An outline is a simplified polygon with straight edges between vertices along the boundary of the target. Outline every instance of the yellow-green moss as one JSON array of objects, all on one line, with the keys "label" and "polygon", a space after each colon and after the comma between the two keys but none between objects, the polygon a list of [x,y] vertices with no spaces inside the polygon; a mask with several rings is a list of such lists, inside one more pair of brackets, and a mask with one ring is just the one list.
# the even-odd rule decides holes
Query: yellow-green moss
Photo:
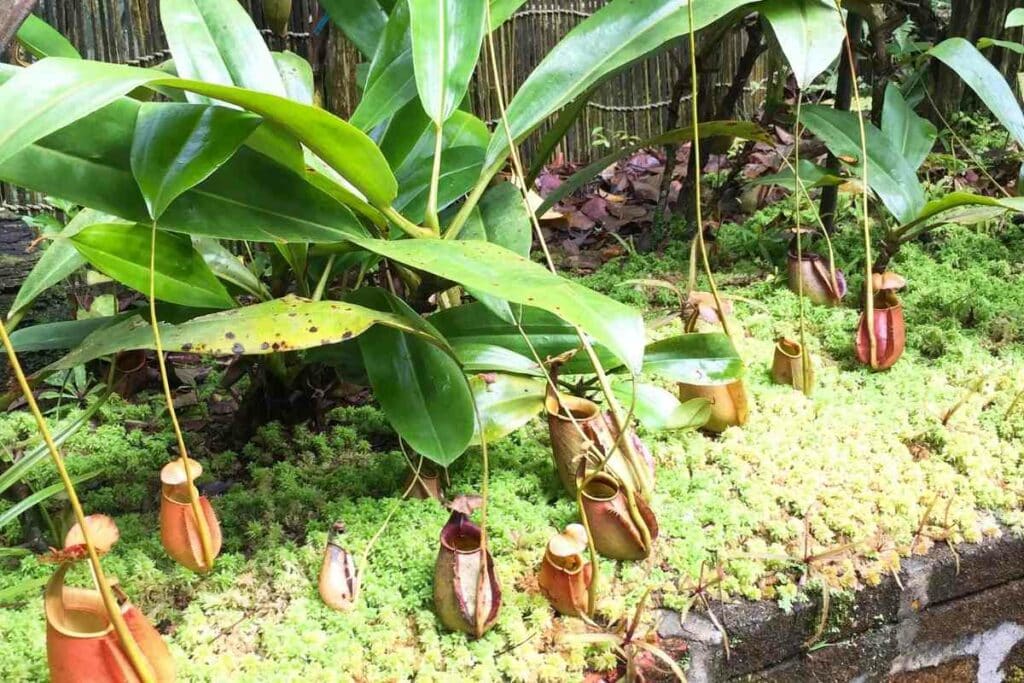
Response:
[{"label": "yellow-green moss", "polygon": [[[1024,528],[1024,415],[1002,419],[1014,392],[1024,388],[1024,361],[1019,343],[1024,283],[1010,255],[1022,253],[1019,228],[992,237],[951,229],[927,246],[910,246],[894,266],[911,282],[904,296],[910,333],[907,355],[890,372],[873,374],[853,365],[850,346],[858,315],[852,307],[808,309],[808,341],[817,365],[818,385],[812,398],[770,383],[768,373],[775,336],[796,333],[797,300],[779,280],[778,262],[736,261],[724,277],[726,295],[736,297],[735,335],[748,367],[746,381],[752,405],[750,424],[712,439],[695,433],[648,435],[659,465],[655,501],[663,536],[651,562],[603,565],[606,590],[601,606],[606,614],[622,614],[650,586],[670,608],[686,604],[681,579],[697,576],[702,562],[724,562],[727,590],[736,597],[799,601],[798,579],[807,522],[812,553],[852,542],[857,552],[815,566],[815,576],[840,590],[873,583],[898,566],[899,557],[943,538],[974,541],[998,530],[996,520]],[[268,424],[240,453],[197,453],[207,465],[207,477],[236,483],[215,501],[225,531],[225,549],[212,576],[197,577],[171,563],[160,548],[157,532],[157,473],[172,441],[166,430],[125,429],[125,419],[163,426],[157,398],[134,406],[117,400],[102,410],[96,425],[68,441],[69,466],[78,473],[101,467],[105,474],[83,494],[87,508],[116,515],[123,538],[106,562],[138,604],[166,631],[184,680],[404,680],[417,673],[417,680],[579,680],[585,667],[609,667],[611,655],[557,643],[559,628],[579,628],[578,621],[555,619],[535,586],[534,573],[549,535],[575,519],[574,506],[559,489],[540,420],[492,447],[490,534],[506,602],[496,628],[478,642],[441,631],[431,611],[431,580],[438,532],[447,514],[432,502],[404,501],[374,552],[357,609],[344,615],[323,607],[314,586],[327,529],[338,518],[349,526],[344,542],[358,554],[396,501],[405,469],[399,452],[376,452],[369,444],[394,443],[381,414],[373,408],[338,409],[324,432]],[[45,676],[44,628],[39,598],[0,610],[0,679],[35,680]],[[671,297],[612,287],[624,277],[679,277],[686,272],[679,252],[664,258],[640,257],[611,264],[587,282],[616,296],[655,308],[671,305]],[[480,475],[478,454],[472,451],[451,470],[453,492],[477,491]],[[0,573],[0,590],[51,571],[31,557]],[[16,414],[0,417],[0,439],[9,444],[31,435],[31,422]],[[856,264],[855,240],[839,240],[843,263]],[[34,485],[53,481],[48,464],[32,474]],[[723,231],[722,244],[740,240],[741,226]],[[655,332],[656,337],[679,332],[670,325]],[[962,405],[944,425],[946,411]]]}]

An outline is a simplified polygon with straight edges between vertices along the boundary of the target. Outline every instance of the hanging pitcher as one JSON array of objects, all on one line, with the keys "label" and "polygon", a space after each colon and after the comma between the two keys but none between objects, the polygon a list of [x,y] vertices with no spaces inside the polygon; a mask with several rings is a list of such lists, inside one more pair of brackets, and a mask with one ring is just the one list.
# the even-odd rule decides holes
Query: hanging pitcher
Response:
[{"label": "hanging pitcher", "polygon": [[422,500],[431,499],[444,503],[444,483],[442,479],[442,472],[437,466],[424,460],[419,464],[418,469],[414,467],[410,469],[402,487],[403,492],[407,490],[409,498]]},{"label": "hanging pitcher", "polygon": [[357,566],[353,557],[340,543],[338,536],[346,531],[342,523],[335,523],[329,533],[318,582],[319,593],[324,602],[334,610],[347,611],[353,608],[358,597],[360,586],[360,579]]},{"label": "hanging pitcher", "polygon": [[[205,562],[196,520],[190,500],[188,481],[181,460],[175,460],[165,465],[161,471],[162,490],[160,516],[161,541],[168,554],[178,563],[195,572],[203,573],[211,569]],[[198,499],[209,530],[212,555],[216,557],[220,552],[222,541],[220,526],[214,510],[205,495]],[[190,458],[188,462],[193,481],[202,474],[202,466]]]},{"label": "hanging pitcher", "polygon": [[623,485],[614,477],[604,473],[591,476],[582,491],[582,505],[596,550],[605,557],[617,560],[642,560],[649,556],[658,533],[658,527],[655,515],[640,493]]},{"label": "hanging pitcher", "polygon": [[549,385],[545,401],[552,449],[556,470],[569,495],[575,496],[578,482],[593,468],[600,464],[613,447],[614,451],[604,468],[623,481],[629,482],[635,490],[649,490],[653,489],[655,467],[652,454],[631,428],[626,436],[644,461],[640,465],[640,471],[635,474],[625,456],[621,445],[615,446],[618,432],[610,415],[602,411],[596,403],[587,399],[564,394],[557,395]]},{"label": "hanging pitcher", "polygon": [[875,291],[873,318],[874,325],[875,357],[871,358],[871,338],[866,316],[863,312],[859,321],[855,342],[856,354],[859,361],[875,370],[885,370],[893,366],[904,353],[906,333],[902,305],[895,292],[906,285],[905,279],[895,273],[886,272],[873,274],[872,285]]},{"label": "hanging pitcher", "polygon": [[806,387],[805,383],[805,365],[802,347],[798,342],[780,337],[775,346],[772,368],[772,378],[775,383],[790,386],[794,389],[801,391],[809,390],[814,385],[814,372],[808,357],[806,364]]},{"label": "hanging pitcher", "polygon": [[[65,586],[66,573],[74,564],[73,558],[85,558],[84,537],[79,526],[75,525],[66,535],[61,563],[47,584],[44,596],[47,655],[51,681],[55,683],[79,683],[85,681],[121,681],[133,683],[139,680],[128,656],[122,649],[99,590]],[[111,586],[127,627],[159,683],[175,680],[174,660],[161,636],[113,580]],[[102,556],[112,547],[120,535],[112,519],[103,515],[90,515],[86,519],[96,552]]]},{"label": "hanging pitcher", "polygon": [[815,304],[835,306],[839,304],[847,292],[847,287],[844,274],[836,268],[834,281],[827,261],[817,254],[812,252],[803,252],[802,259],[797,257],[797,253],[791,249],[788,255],[788,288],[795,293],[800,293],[800,277],[803,276],[803,292],[805,297]]},{"label": "hanging pitcher", "polygon": [[554,535],[549,542],[538,575],[539,588],[557,612],[569,616],[575,616],[587,613],[588,603],[588,590],[592,580],[593,569],[585,555],[588,549],[588,536],[582,524],[569,524],[563,533]]},{"label": "hanging pitcher", "polygon": [[[469,510],[454,504],[451,515],[440,534],[440,546],[435,566],[434,585],[434,598],[435,612],[445,628],[455,631],[461,631],[478,638],[493,626],[497,619],[501,603],[501,590],[494,569],[493,559],[489,551],[485,553],[481,547],[482,533],[480,528],[468,518]],[[480,576],[486,566],[486,579],[481,586]]]}]

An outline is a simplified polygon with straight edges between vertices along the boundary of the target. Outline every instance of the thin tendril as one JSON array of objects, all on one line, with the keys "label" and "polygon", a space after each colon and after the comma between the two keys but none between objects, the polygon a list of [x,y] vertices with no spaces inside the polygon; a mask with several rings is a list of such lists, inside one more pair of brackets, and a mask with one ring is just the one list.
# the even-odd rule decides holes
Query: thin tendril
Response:
[{"label": "thin tendril", "polygon": [[[582,329],[574,324],[574,329],[591,362],[619,434],[611,450],[621,449],[629,466],[638,474],[642,471],[640,457],[630,439],[624,438],[635,408],[635,401],[630,406],[625,418],[622,417],[621,407],[615,397],[600,360]],[[515,141],[508,121],[504,93],[504,83],[497,67],[497,61],[492,32],[487,32],[488,55],[496,87],[501,121],[510,149],[510,154],[514,177],[525,202],[527,190],[524,171]],[[558,274],[535,212],[531,210],[529,214],[535,234],[544,254],[547,266],[552,273]],[[637,477],[637,483],[641,485],[643,494],[650,494],[647,477]],[[490,23],[490,9],[488,4],[486,8],[486,22]]]},{"label": "thin tendril", "polygon": [[[804,272],[803,267],[797,268],[798,278],[799,318],[799,332],[801,351],[801,389],[805,395],[810,395],[809,369],[810,365],[810,360],[807,349],[805,329],[805,313]],[[800,159],[802,91],[798,90],[796,106],[796,120],[794,134],[796,140],[795,149],[795,176],[799,183],[799,163]],[[803,264],[802,231],[801,218],[801,194],[799,190],[794,193],[797,254],[798,264]]]},{"label": "thin tendril", "polygon": [[865,251],[865,321],[867,326],[869,350],[869,364],[873,369],[877,364],[877,340],[875,336],[873,272],[869,207],[868,163],[865,125],[863,115],[863,108],[859,90],[855,56],[851,39],[843,18],[840,0],[835,0],[835,6],[846,37],[845,44],[851,76],[853,94],[856,106],[860,137],[862,169],[863,223],[863,232]]},{"label": "thin tendril", "polygon": [[732,339],[731,334],[711,268],[704,238],[701,184],[701,154],[699,129],[698,82],[696,62],[696,48],[693,7],[695,0],[691,0],[687,4],[689,36],[691,88],[691,112],[693,136],[691,147],[692,166],[694,170],[694,194],[697,241],[701,253],[704,269],[724,333]]},{"label": "thin tendril", "polygon": [[102,567],[78,496],[63,460],[29,385],[1,317],[0,318],[0,338],[7,353],[10,365],[60,477],[82,535],[89,559],[91,569],[105,608],[120,642],[133,668],[144,683],[155,681],[155,676],[149,663],[131,634]]},{"label": "thin tendril", "polygon": [[152,224],[151,238],[149,282],[149,304],[150,320],[165,400],[179,449],[180,461],[185,474],[191,510],[195,518],[203,557],[204,568],[207,572],[213,568],[214,558],[211,538],[206,516],[203,512],[197,488],[195,488],[187,449],[179,422],[175,410],[164,358],[162,342],[156,310],[155,283],[155,271],[157,224],[155,219]]}]

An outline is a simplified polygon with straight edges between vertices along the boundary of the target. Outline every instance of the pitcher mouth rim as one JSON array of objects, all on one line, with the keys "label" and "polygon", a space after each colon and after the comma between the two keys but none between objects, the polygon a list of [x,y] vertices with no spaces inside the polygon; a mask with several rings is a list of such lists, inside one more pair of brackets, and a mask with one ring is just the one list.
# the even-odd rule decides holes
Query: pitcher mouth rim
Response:
[{"label": "pitcher mouth rim", "polygon": [[[443,529],[440,538],[440,544],[444,549],[460,555],[469,555],[476,554],[481,552],[481,541],[482,535],[480,529],[475,525],[460,527],[457,526],[453,529]],[[471,535],[475,537],[475,547],[471,549],[462,549],[457,547],[450,542],[449,536],[456,537],[460,535]]]},{"label": "pitcher mouth rim", "polygon": [[[582,496],[594,502],[608,502],[615,499],[622,491],[622,485],[613,477],[603,473],[596,474],[583,488],[581,492]],[[595,483],[601,483],[609,486],[613,488],[614,492],[606,496],[595,495],[586,490]]]},{"label": "pitcher mouth rim", "polygon": [[[545,410],[548,416],[555,418],[563,422],[589,422],[595,420],[600,417],[601,413],[600,406],[589,399],[570,395],[565,395],[555,396],[550,390],[545,398]],[[574,415],[571,417],[563,412],[563,407],[572,412],[574,412],[571,407],[564,405],[569,401],[575,402],[586,407],[589,414],[581,417]]]},{"label": "pitcher mouth rim", "polygon": [[780,338],[776,343],[776,350],[778,351],[788,358],[795,359],[802,357],[803,350],[800,343],[786,338]]},{"label": "pitcher mouth rim", "polygon": [[569,569],[563,566],[558,562],[551,558],[563,558],[564,556],[555,555],[549,550],[545,550],[545,561],[562,573],[569,575],[575,575],[581,573],[588,564],[581,554],[576,555],[582,560],[575,569]]}]

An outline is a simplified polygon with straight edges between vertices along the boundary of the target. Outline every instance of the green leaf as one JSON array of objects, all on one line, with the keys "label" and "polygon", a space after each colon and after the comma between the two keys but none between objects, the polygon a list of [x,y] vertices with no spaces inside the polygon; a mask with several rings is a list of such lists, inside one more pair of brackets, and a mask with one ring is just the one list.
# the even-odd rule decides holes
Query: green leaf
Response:
[{"label": "green leaf", "polygon": [[[827,169],[817,165],[805,158],[801,158],[797,166],[802,184],[806,189],[832,185],[839,185],[845,182],[844,178],[834,175]],[[775,185],[791,191],[796,191],[796,182],[793,172],[788,168],[784,168],[777,173],[761,176],[751,181],[749,185]]]},{"label": "green leaf", "polygon": [[916,218],[900,228],[900,233],[908,233],[916,227],[948,211],[966,206],[981,206],[1013,211],[1019,213],[1024,213],[1024,197],[994,197],[979,195],[961,191],[948,193],[937,199],[928,202]]},{"label": "green leaf", "polygon": [[490,30],[497,28],[510,18],[528,0],[490,0]]},{"label": "green leaf", "polygon": [[397,177],[402,177],[408,163],[418,163],[422,157],[433,153],[434,144],[433,131],[429,118],[418,101],[414,99],[405,105],[392,116],[380,141],[380,148]]},{"label": "green leaf", "polygon": [[287,96],[291,100],[308,105],[314,105],[315,80],[311,64],[305,59],[290,51],[272,53],[273,59],[284,84]]},{"label": "green leaf", "polygon": [[[545,57],[520,88],[509,104],[507,112],[513,139],[519,143],[546,119],[598,82],[674,39],[687,34],[690,30],[687,12],[688,0],[613,0],[575,27]],[[743,6],[752,4],[752,0],[707,0],[694,4],[694,30],[698,30]],[[509,154],[505,130],[499,127],[492,136],[484,166],[490,168]]]},{"label": "green leaf", "polygon": [[248,293],[261,299],[270,299],[269,293],[254,273],[216,239],[204,237],[194,237],[192,240],[193,246],[213,273],[222,281],[232,284]]},{"label": "green leaf", "polygon": [[399,110],[416,97],[416,84],[409,27],[409,14],[407,2],[399,2],[391,14],[375,51],[369,69],[362,97],[350,119],[351,124],[367,132]]},{"label": "green leaf", "polygon": [[115,324],[135,315],[134,313],[125,313],[115,316],[99,317],[40,324],[14,331],[10,336],[11,342],[18,353],[55,350],[72,348],[82,343],[89,335],[98,330]]},{"label": "green leaf", "polygon": [[[644,428],[654,431],[697,428],[703,426],[711,415],[711,404],[707,399],[697,398],[681,403],[675,394],[659,386],[648,384],[637,383],[634,413]],[[629,406],[633,401],[633,388],[630,382],[620,381],[613,384],[613,391],[623,406]]]},{"label": "green leaf", "polygon": [[[546,196],[544,201],[535,213],[540,216],[566,196],[590,182],[599,173],[613,163],[642,149],[656,147],[670,143],[677,144],[691,142],[693,135],[692,127],[687,126],[669,131],[614,151],[607,154],[572,175]],[[764,130],[754,123],[735,121],[714,121],[700,124],[699,129],[702,137],[728,136],[765,142],[770,141]]]},{"label": "green leaf", "polygon": [[983,37],[977,40],[977,49],[982,50],[992,47],[997,47],[1010,50],[1019,54],[1024,54],[1024,44],[1016,42]]},{"label": "green leaf", "polygon": [[[519,190],[509,182],[504,182],[488,189],[474,208],[459,235],[460,240],[483,240],[503,247],[526,258],[530,257],[530,250],[532,243],[532,225],[528,208]],[[479,300],[508,322],[515,322],[515,314],[505,299],[470,290],[470,294]]]},{"label": "green leaf", "polygon": [[1011,88],[997,69],[965,38],[955,37],[946,40],[932,48],[928,53],[941,61],[957,73],[964,82],[970,87],[1010,133],[1018,143],[1024,145],[1024,114]]},{"label": "green leaf", "polygon": [[[480,147],[458,147],[443,151],[440,172],[438,190],[438,208],[442,209],[448,206],[464,195],[474,184],[479,177],[482,163],[483,151]],[[431,158],[424,158],[401,182],[401,192],[395,200],[393,207],[415,223],[421,222],[425,216],[431,178],[432,162]]]},{"label": "green leaf", "polygon": [[[422,166],[433,157],[435,146],[435,133],[429,118],[417,100],[413,100],[393,116],[380,143],[382,152],[395,172],[396,177],[405,178],[415,169]],[[457,109],[445,123],[443,129],[443,150],[458,147],[485,147],[490,133],[483,121],[469,113]]]},{"label": "green leaf", "polygon": [[838,59],[845,37],[845,21],[833,3],[820,0],[765,0],[758,5],[758,9],[769,24],[794,73],[799,88],[806,88]]},{"label": "green leaf", "polygon": [[499,246],[479,241],[433,240],[370,240],[353,238],[353,242],[373,252],[407,265],[459,283],[470,289],[506,299],[510,302],[544,309],[581,328],[605,346],[632,370],[639,373],[643,358],[644,330],[642,317],[636,310],[574,282],[553,274],[545,268]]},{"label": "green leaf", "polygon": [[[869,122],[865,122],[865,135],[867,144],[868,184],[895,218],[902,223],[912,220],[924,206],[925,200],[924,192],[914,170],[905,158],[900,155],[883,133]],[[860,131],[856,113],[838,110],[822,105],[808,105],[803,108],[803,124],[814,134],[838,157],[855,159],[850,169],[858,172],[862,169]]]},{"label": "green leaf", "polygon": [[8,320],[30,307],[39,296],[51,287],[67,278],[85,264],[85,260],[67,239],[91,224],[117,222],[117,218],[85,208],[77,214],[49,244],[29,274],[25,277],[8,314]]},{"label": "green leaf", "polygon": [[1024,26],[1024,8],[1017,8],[1010,11],[1007,16],[1004,27],[1007,28],[1014,28]]},{"label": "green leaf", "polygon": [[[470,377],[469,383],[484,425],[483,431],[488,443],[498,440],[520,428],[534,418],[544,407],[546,380],[537,378],[505,373],[488,373],[483,375],[479,374]],[[475,423],[473,437],[471,443],[475,445],[480,443],[480,425]]]},{"label": "green leaf", "polygon": [[909,166],[916,171],[931,151],[938,134],[936,127],[930,121],[919,116],[909,107],[897,85],[890,82],[886,88],[884,105],[882,113],[881,130],[894,148],[897,154],[903,157]]},{"label": "green leaf", "polygon": [[38,59],[50,56],[82,59],[81,55],[65,37],[38,16],[30,14],[18,30],[16,36],[17,40],[25,50]]},{"label": "green leaf", "polygon": [[73,123],[153,79],[154,72],[76,59],[58,58],[46,58],[16,73],[0,87],[0,99],[5,105],[0,111],[0,165],[36,141]]},{"label": "green leaf", "polygon": [[[233,299],[208,267],[200,254],[195,250],[187,237],[158,231],[156,242],[155,294],[159,300],[197,308],[229,308],[235,305]],[[72,243],[93,267],[110,277],[140,292],[148,293],[150,277],[151,231],[149,225],[99,224],[88,228],[71,238]]]},{"label": "green leaf", "polygon": [[[0,163],[33,142],[93,112],[139,86],[176,88],[208,96],[243,108],[258,114],[294,136],[350,182],[377,206],[387,207],[397,195],[397,184],[382,154],[370,138],[343,120],[323,110],[274,95],[235,87],[169,77],[157,71],[78,60],[48,58],[16,74],[0,88],[0,98],[12,104],[0,112],[0,124],[9,123],[11,129],[0,129]],[[23,116],[35,116],[34,121],[24,122]],[[59,106],[73,98],[74,106]]]},{"label": "green leaf", "polygon": [[365,56],[372,57],[389,18],[376,0],[320,0],[320,4],[329,15],[332,21],[359,50]]},{"label": "green leaf", "polygon": [[259,117],[218,106],[165,103],[145,103],[140,108],[133,141],[131,160],[132,170],[146,201],[150,214],[154,220],[158,219],[175,199],[207,178],[228,160],[262,121]]},{"label": "green leaf", "polygon": [[[580,347],[580,342],[573,326],[555,315],[527,305],[521,308],[521,320],[522,332],[513,324],[501,318],[481,303],[472,303],[441,311],[430,316],[429,320],[442,335],[457,349],[470,345],[495,346],[510,350],[518,355],[534,360],[531,344],[542,361]],[[564,372],[568,374],[592,372],[592,368],[581,350],[576,358],[565,367]],[[595,341],[591,340],[604,368],[611,368],[621,363],[606,348]]]},{"label": "green leaf", "polygon": [[486,147],[490,134],[486,124],[480,119],[471,113],[461,110],[455,110],[446,122],[443,129],[444,148],[453,148],[467,146],[471,146],[483,149]]},{"label": "green leaf", "polygon": [[418,93],[424,109],[439,129],[465,95],[478,58],[485,29],[486,0],[408,0],[409,6],[414,71]]},{"label": "green leaf", "polygon": [[529,211],[520,191],[510,182],[503,182],[490,188],[486,191],[473,211],[459,235],[460,239],[481,240],[496,244],[524,257],[529,257],[532,243],[532,226]]},{"label": "green leaf", "polygon": [[644,373],[651,373],[672,381],[703,385],[713,385],[726,384],[741,377],[743,373],[743,362],[727,335],[719,333],[694,333],[667,338],[649,345],[646,349],[643,366]]},{"label": "green leaf", "polygon": [[[22,499],[0,513],[0,529],[13,522],[22,514],[33,507],[59,494],[64,493],[65,489],[62,481],[58,483],[45,487]],[[99,476],[100,470],[72,477],[72,483],[77,485]]]},{"label": "green leaf", "polygon": [[544,377],[544,372],[534,360],[525,356],[498,345],[472,342],[456,342],[452,347],[464,370],[469,373],[474,372],[499,372],[540,377]]},{"label": "green leaf", "polygon": [[[404,318],[345,302],[329,301],[314,302],[290,296],[268,302],[197,317],[177,325],[162,323],[160,328],[164,349],[210,356],[263,355],[287,351],[298,351],[347,341],[360,335],[373,325],[382,324],[415,334],[420,333]],[[38,373],[45,374],[79,365],[97,358],[132,349],[152,349],[154,344],[152,329],[140,316],[134,317],[104,328],[87,337],[79,347]]]},{"label": "green leaf", "polygon": [[[358,340],[367,374],[376,398],[396,431],[418,453],[446,467],[464,452],[472,437],[474,421],[473,399],[461,368],[446,351],[420,337],[411,336],[393,329],[378,327],[366,331]],[[443,342],[439,334],[404,302],[380,288],[358,288],[349,299],[371,309],[382,310],[402,318]]]},{"label": "green leaf", "polygon": [[169,79],[160,82],[167,86],[205,94],[236,105],[262,116],[292,134],[366,196],[375,206],[386,207],[396,198],[398,190],[397,183],[384,157],[372,140],[352,125],[322,109],[292,101],[288,99],[238,88],[177,79]]},{"label": "green leaf", "polygon": [[[348,233],[366,233],[351,212],[292,172],[266,157],[244,147],[206,182],[181,196],[162,217],[162,227],[195,235],[264,242],[290,241],[336,243]],[[0,165],[0,179],[134,222],[148,221],[148,210],[130,170],[130,151],[140,103],[128,98],[122,98],[39,141]],[[23,70],[0,68],[0,83]]]},{"label": "green leaf", "polygon": [[[235,85],[284,97],[286,89],[272,57],[261,35],[247,12],[236,0],[160,0],[160,17],[179,77],[224,85]],[[208,102],[207,98],[190,94],[189,98],[196,102]]]}]

